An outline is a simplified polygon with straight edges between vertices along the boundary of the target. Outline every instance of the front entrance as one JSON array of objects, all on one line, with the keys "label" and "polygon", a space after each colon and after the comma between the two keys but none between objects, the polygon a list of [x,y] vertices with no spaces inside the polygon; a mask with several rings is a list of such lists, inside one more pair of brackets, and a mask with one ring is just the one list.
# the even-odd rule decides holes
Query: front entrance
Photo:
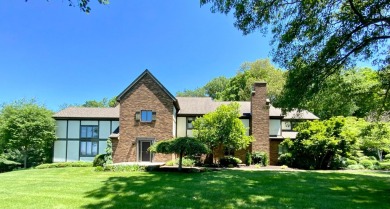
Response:
[{"label": "front entrance", "polygon": [[148,149],[152,144],[153,140],[149,139],[142,139],[138,140],[138,161],[141,162],[151,162],[152,160],[152,153],[148,151]]}]

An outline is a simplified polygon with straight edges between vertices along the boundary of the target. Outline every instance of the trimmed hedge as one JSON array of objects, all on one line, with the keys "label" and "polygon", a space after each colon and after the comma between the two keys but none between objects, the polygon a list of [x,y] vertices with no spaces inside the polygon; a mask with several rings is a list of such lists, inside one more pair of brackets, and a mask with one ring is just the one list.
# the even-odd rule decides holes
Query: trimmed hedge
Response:
[{"label": "trimmed hedge", "polygon": [[346,168],[348,169],[353,170],[363,170],[364,168],[364,166],[359,164],[355,164],[354,165],[350,165]]},{"label": "trimmed hedge", "polygon": [[58,163],[42,164],[38,166],[34,167],[38,169],[55,168],[72,167],[91,167],[93,166],[92,162],[88,162],[79,161],[75,162],[62,162]]},{"label": "trimmed hedge", "polygon": [[265,166],[269,165],[269,158],[267,153],[263,152],[255,152],[253,153],[252,154],[252,163],[255,164],[262,164],[260,165]]},{"label": "trimmed hedge", "polygon": [[129,172],[144,171],[148,169],[144,166],[136,165],[118,165],[110,164],[108,165],[103,166],[105,167],[99,166],[98,165],[95,169],[95,171],[103,171],[120,172]]}]

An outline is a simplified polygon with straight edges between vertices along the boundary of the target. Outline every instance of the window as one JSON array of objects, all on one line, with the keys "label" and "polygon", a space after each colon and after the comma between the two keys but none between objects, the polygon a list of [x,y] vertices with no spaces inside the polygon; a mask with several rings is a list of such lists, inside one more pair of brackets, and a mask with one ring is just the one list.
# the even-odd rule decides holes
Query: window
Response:
[{"label": "window", "polygon": [[291,122],[289,121],[282,121],[282,130],[292,130]]},{"label": "window", "polygon": [[80,129],[80,138],[92,138],[96,139],[99,138],[98,133],[99,133],[98,128],[98,126],[92,125],[86,126],[88,125],[82,125]]},{"label": "window", "polygon": [[151,122],[152,120],[152,111],[150,110],[142,110],[141,113],[141,122]]},{"label": "window", "polygon": [[196,119],[193,117],[187,117],[187,129],[193,129],[193,125],[192,122]]},{"label": "window", "polygon": [[98,146],[99,130],[97,125],[81,125],[80,130],[80,139],[81,137],[80,146],[80,156],[83,157],[92,157],[98,154]]},{"label": "window", "polygon": [[81,141],[80,144],[80,156],[83,157],[92,157],[98,154],[98,141]]}]

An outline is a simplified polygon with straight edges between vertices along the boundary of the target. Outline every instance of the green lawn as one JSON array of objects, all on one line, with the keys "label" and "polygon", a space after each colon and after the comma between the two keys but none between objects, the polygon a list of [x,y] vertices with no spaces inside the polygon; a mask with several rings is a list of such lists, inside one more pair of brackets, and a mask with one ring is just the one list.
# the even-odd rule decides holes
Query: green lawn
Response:
[{"label": "green lawn", "polygon": [[229,170],[199,173],[136,172],[132,173],[116,172],[95,172],[90,168],[61,168],[24,170],[0,174],[0,208],[344,208],[390,208],[390,173],[358,172],[311,172],[307,171],[301,172],[288,171],[284,172],[276,171],[245,171]]}]

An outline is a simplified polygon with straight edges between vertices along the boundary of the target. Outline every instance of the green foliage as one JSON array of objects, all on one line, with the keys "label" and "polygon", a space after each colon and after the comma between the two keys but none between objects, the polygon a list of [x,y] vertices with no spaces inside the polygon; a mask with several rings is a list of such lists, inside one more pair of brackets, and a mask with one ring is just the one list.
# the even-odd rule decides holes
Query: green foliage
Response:
[{"label": "green foliage", "polygon": [[[130,172],[145,171],[146,169],[146,167],[145,166],[141,166],[136,164],[132,165],[118,165],[110,164],[103,167],[103,171],[120,172]],[[100,169],[98,169],[94,171],[99,171],[102,169],[98,168]]]},{"label": "green foliage", "polygon": [[42,164],[35,167],[37,169],[55,168],[73,167],[91,167],[93,166],[92,162],[89,162],[78,161],[74,162],[64,162],[56,163]]},{"label": "green foliage", "polygon": [[111,164],[113,163],[112,154],[113,153],[112,146],[112,142],[110,138],[107,139],[107,144],[106,151],[105,160],[106,164]]},{"label": "green foliage", "polygon": [[99,154],[97,155],[96,155],[93,161],[93,167],[101,166],[105,166],[103,165],[107,162],[105,160],[106,158],[106,154]]},{"label": "green foliage", "polygon": [[110,99],[104,98],[101,101],[91,100],[86,101],[83,105],[80,106],[85,107],[115,107],[117,103],[116,102],[116,98],[114,95],[114,97]]},{"label": "green foliage", "polygon": [[203,87],[205,90],[206,95],[212,98],[217,100],[221,100],[222,98],[222,93],[226,88],[230,80],[227,78],[223,76],[221,76],[216,78],[215,78],[210,81]]},{"label": "green foliage", "polygon": [[239,118],[239,104],[234,102],[227,105],[221,105],[213,112],[206,114],[202,117],[198,118],[193,122],[194,128],[194,134],[200,141],[204,143],[214,152],[219,147],[223,147],[229,151],[247,148],[254,139],[250,136],[246,136],[246,127]]},{"label": "green foliage", "polygon": [[5,151],[8,153],[20,153],[22,159],[18,159],[23,164],[25,168],[30,166],[39,164],[45,162],[50,162],[52,157],[52,150],[53,144],[56,138],[55,135],[55,122],[52,116],[52,112],[43,106],[39,105],[34,101],[27,101],[21,100],[10,104],[3,105],[3,106],[0,112],[0,144],[1,152]]},{"label": "green foliage", "polygon": [[[312,99],[308,100],[306,104],[302,104],[301,108],[304,108],[311,111],[316,115],[322,119],[328,119],[334,116],[348,116],[365,117],[377,111],[381,106],[381,99],[382,91],[380,78],[377,72],[368,68],[356,68],[345,71],[341,74],[332,75],[325,80],[322,88],[318,93],[314,95]],[[287,106],[284,104],[275,104],[281,106]]]},{"label": "green foliage", "polygon": [[368,160],[363,160],[358,163],[363,166],[364,166],[364,168],[368,169],[372,169],[374,165],[373,162],[374,161]]},{"label": "green foliage", "polygon": [[361,136],[363,140],[362,143],[363,149],[371,150],[375,152],[376,153],[379,160],[382,161],[383,157],[383,152],[390,152],[390,123],[376,122],[368,124],[363,130],[362,129]]},{"label": "green foliage", "polygon": [[273,102],[280,94],[283,88],[285,81],[285,73],[281,70],[276,68],[272,65],[268,59],[261,59],[254,62],[249,62],[245,63],[241,66],[241,70],[233,77],[229,81],[229,82],[224,89],[220,94],[221,95],[220,100],[231,101],[250,101],[252,89],[254,82],[259,81],[263,81],[267,82],[267,97]]},{"label": "green foliage", "polygon": [[[283,146],[287,146],[288,151],[291,155],[290,159],[281,159],[281,163],[289,165],[293,167],[308,169],[310,168],[319,169],[339,168],[343,166],[342,158],[348,158],[357,147],[357,142],[359,134],[359,129],[365,122],[359,119],[353,118],[336,117],[323,121],[310,121],[301,123],[294,129],[299,132],[295,140],[287,139],[280,144]],[[292,159],[291,160],[291,164],[285,161]]]},{"label": "green foliage", "polygon": [[206,97],[206,91],[204,87],[200,87],[202,88],[198,88],[194,90],[187,90],[187,89],[182,92],[177,92],[176,95],[178,97]]},{"label": "green foliage", "polygon": [[345,164],[347,165],[345,166],[354,165],[358,164],[356,160],[348,159],[347,159]]},{"label": "green foliage", "polygon": [[349,165],[348,164],[347,169],[352,170],[361,170],[366,168],[362,165],[358,164],[353,164],[355,165]]},{"label": "green foliage", "polygon": [[380,162],[379,164],[379,168],[382,170],[390,170],[390,162]]},{"label": "green foliage", "polygon": [[384,158],[386,160],[390,160],[390,154],[386,154]]},{"label": "green foliage", "polygon": [[245,164],[248,166],[252,164],[252,156],[250,152],[248,151],[246,154],[245,160]]},{"label": "green foliage", "polygon": [[292,158],[292,154],[288,152],[286,153],[281,154],[278,158],[278,164],[281,165],[285,165],[292,166],[293,159]]},{"label": "green foliage", "polygon": [[220,158],[219,162],[220,166],[225,167],[237,167],[238,165],[239,164],[243,162],[238,158],[231,156],[225,156],[221,158]]},{"label": "green foliage", "polygon": [[174,153],[179,154],[179,164],[178,169],[180,170],[182,169],[183,161],[183,157],[186,155],[194,155],[205,154],[209,152],[209,150],[205,144],[195,138],[191,137],[181,137],[173,139],[160,141],[154,144],[149,148],[149,151],[156,153],[162,153],[167,154]]},{"label": "green foliage", "polygon": [[[388,0],[369,0],[365,1],[347,0],[332,1],[328,0],[320,1],[294,1],[280,0],[276,1],[266,0],[201,0],[201,5],[211,3],[211,10],[215,12],[228,13],[233,10],[236,19],[235,26],[246,34],[259,30],[266,35],[269,28],[273,34],[273,42],[275,46],[272,54],[275,62],[289,71],[287,81],[282,96],[285,105],[290,108],[296,108],[310,100],[323,86],[323,82],[331,75],[340,73],[341,67],[347,68],[354,65],[358,61],[373,60],[373,64],[385,67],[390,63],[388,44],[390,39],[389,20],[390,16]],[[390,88],[383,88],[387,93]]]},{"label": "green foliage", "polygon": [[15,170],[13,169],[19,168],[21,164],[17,162],[9,160],[8,160],[2,156],[0,154],[0,173]]},{"label": "green foliage", "polygon": [[253,153],[252,154],[252,160],[253,164],[261,164],[263,166],[267,166],[269,163],[269,158],[267,153],[265,152],[255,152]]}]

